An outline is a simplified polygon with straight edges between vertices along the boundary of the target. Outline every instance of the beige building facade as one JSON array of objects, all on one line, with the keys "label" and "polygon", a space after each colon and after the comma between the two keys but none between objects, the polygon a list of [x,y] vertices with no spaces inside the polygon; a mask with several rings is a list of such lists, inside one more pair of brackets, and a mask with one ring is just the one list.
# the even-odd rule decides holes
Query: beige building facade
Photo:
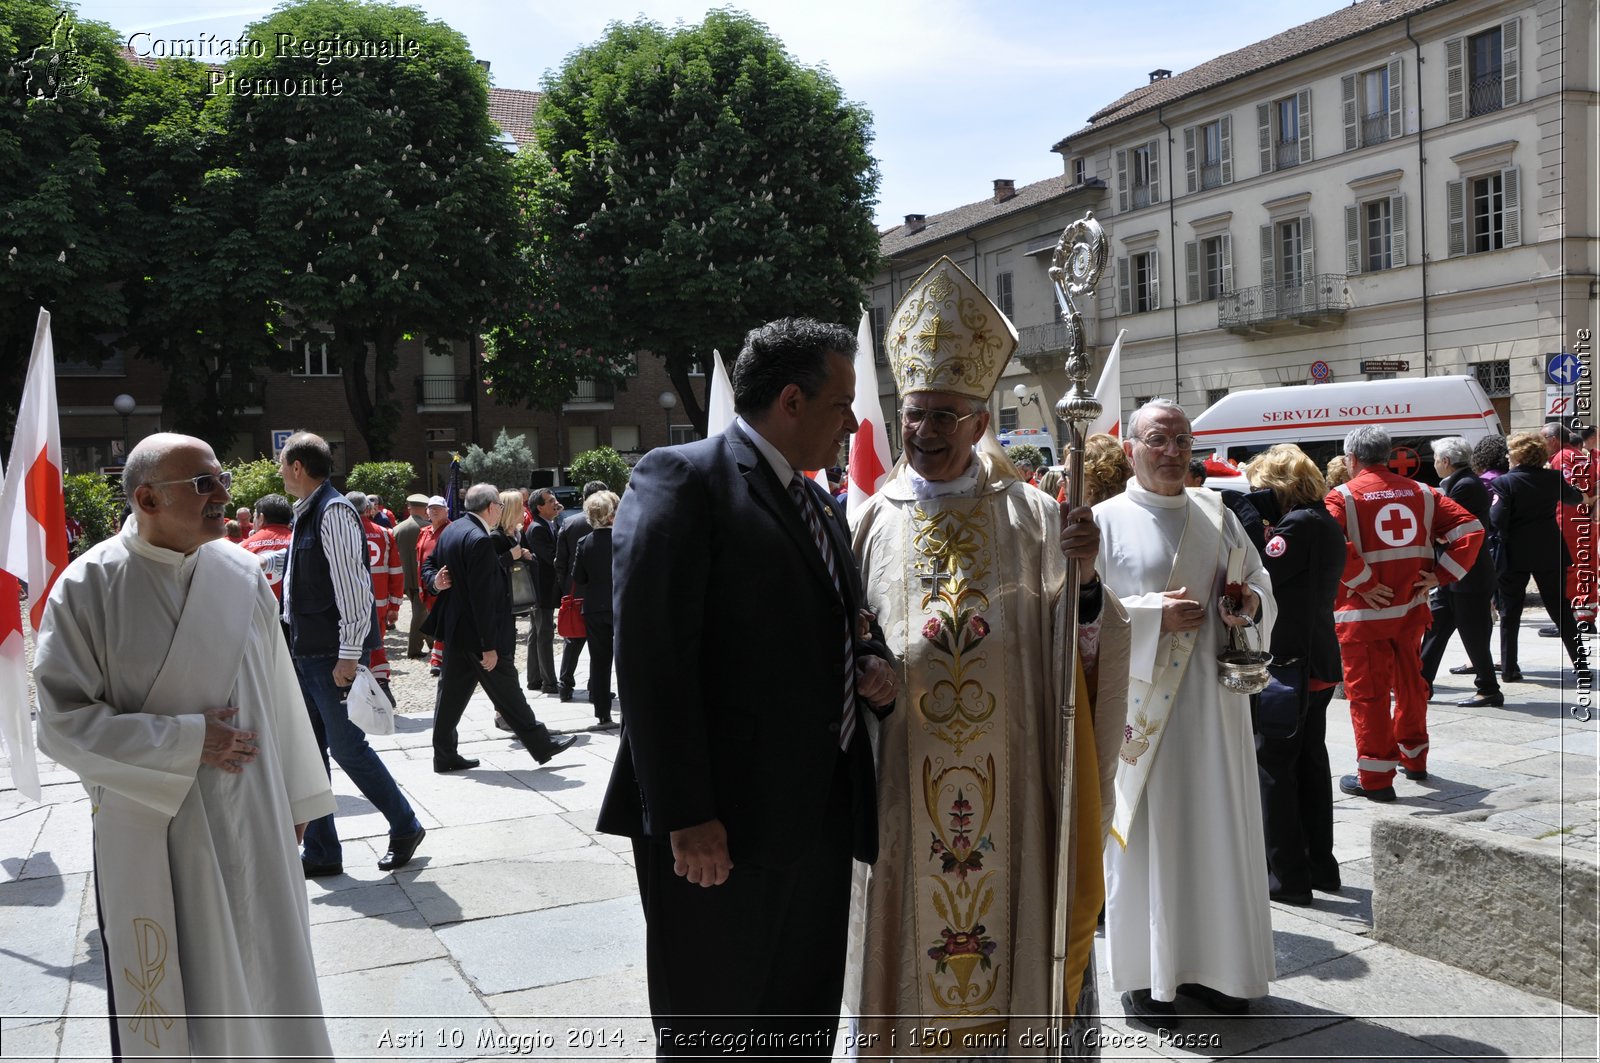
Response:
[{"label": "beige building facade", "polygon": [[[1088,207],[1107,229],[1111,260],[1088,324],[1101,355],[1123,328],[1122,399],[1124,415],[1149,396],[1169,395],[1196,413],[1230,391],[1315,382],[1465,374],[1478,376],[1510,429],[1532,428],[1564,396],[1566,415],[1589,413],[1572,404],[1593,394],[1583,386],[1554,397],[1546,390],[1549,357],[1568,351],[1588,360],[1596,324],[1597,136],[1596,5],[1536,0],[1366,0],[1176,75],[1160,70],[1053,147],[1063,157],[1064,177],[1047,183],[1055,194],[988,218],[968,206],[885,233],[886,269],[874,291],[874,307],[892,302],[937,253],[951,254],[1007,310],[999,278],[1006,275],[1024,354],[994,397],[1003,423],[1049,425],[1045,413],[1066,384],[1050,338],[1059,335],[1042,246]],[[1013,377],[1041,396],[1043,411],[1012,398]]]}]

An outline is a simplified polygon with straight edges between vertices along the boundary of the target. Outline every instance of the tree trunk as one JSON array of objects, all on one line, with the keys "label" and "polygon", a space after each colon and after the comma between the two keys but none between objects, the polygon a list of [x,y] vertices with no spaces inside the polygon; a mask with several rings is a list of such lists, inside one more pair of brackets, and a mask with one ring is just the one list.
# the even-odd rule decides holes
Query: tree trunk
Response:
[{"label": "tree trunk", "polygon": [[365,442],[369,458],[376,455],[376,445],[373,429],[374,404],[369,392],[365,343],[358,339],[348,339],[341,333],[336,333],[334,338],[342,365],[342,375],[347,403],[355,426]]},{"label": "tree trunk", "polygon": [[706,438],[708,414],[706,409],[695,392],[692,380],[688,373],[688,366],[686,362],[683,366],[669,366],[668,375],[683,406],[684,411],[701,438]]}]

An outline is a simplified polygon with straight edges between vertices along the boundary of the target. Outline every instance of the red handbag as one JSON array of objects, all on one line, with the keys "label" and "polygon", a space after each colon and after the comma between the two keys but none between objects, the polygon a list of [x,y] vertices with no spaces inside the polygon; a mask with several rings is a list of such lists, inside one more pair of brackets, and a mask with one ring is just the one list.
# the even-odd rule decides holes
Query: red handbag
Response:
[{"label": "red handbag", "polygon": [[586,638],[586,626],[582,610],[582,599],[569,594],[560,599],[556,625],[557,632],[561,637],[576,639]]}]

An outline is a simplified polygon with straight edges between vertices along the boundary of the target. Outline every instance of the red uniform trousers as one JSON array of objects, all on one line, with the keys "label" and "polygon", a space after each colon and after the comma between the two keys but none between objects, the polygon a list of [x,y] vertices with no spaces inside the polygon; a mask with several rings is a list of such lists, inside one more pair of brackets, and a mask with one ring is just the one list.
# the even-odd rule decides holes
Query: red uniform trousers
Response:
[{"label": "red uniform trousers", "polygon": [[1356,744],[1357,764],[1361,787],[1370,790],[1391,786],[1398,766],[1414,771],[1425,770],[1429,743],[1426,716],[1428,693],[1420,656],[1420,642],[1429,614],[1422,612],[1422,621],[1405,633],[1370,641],[1340,641],[1345,692],[1350,708]]}]

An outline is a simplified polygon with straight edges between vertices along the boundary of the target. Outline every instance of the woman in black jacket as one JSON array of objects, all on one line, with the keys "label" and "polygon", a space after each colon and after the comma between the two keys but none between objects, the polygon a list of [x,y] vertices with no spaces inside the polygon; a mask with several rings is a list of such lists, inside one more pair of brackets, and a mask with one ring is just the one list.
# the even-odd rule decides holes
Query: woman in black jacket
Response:
[{"label": "woman in black jacket", "polygon": [[584,514],[592,530],[578,542],[572,568],[575,593],[582,601],[590,659],[589,693],[599,726],[611,726],[613,642],[614,636],[612,594],[612,530],[618,499],[617,495],[609,491],[599,491],[589,496],[583,503]]},{"label": "woman in black jacket", "polygon": [[[1452,674],[1475,674],[1476,694],[1456,703],[1462,707],[1503,706],[1504,698],[1494,674],[1490,644],[1493,627],[1491,604],[1496,585],[1494,554],[1485,543],[1468,574],[1446,586],[1436,587],[1430,593],[1431,624],[1421,646],[1422,673],[1431,696],[1434,680],[1451,636],[1458,632],[1471,663],[1464,668],[1452,668]],[[1488,488],[1470,466],[1473,451],[1463,436],[1454,436],[1433,441],[1432,448],[1435,469],[1440,477],[1439,491],[1469,511],[1488,531],[1491,527],[1491,502]]]},{"label": "woman in black jacket", "polygon": [[1331,768],[1325,741],[1326,713],[1342,673],[1332,608],[1346,556],[1345,533],[1324,506],[1325,480],[1314,462],[1297,446],[1279,443],[1253,460],[1246,471],[1255,490],[1249,496],[1268,526],[1263,556],[1278,607],[1271,647],[1275,665],[1298,670],[1303,685],[1298,728],[1290,738],[1255,735],[1271,899],[1294,905],[1311,905],[1313,889],[1331,893],[1340,890],[1339,864],[1333,853]]},{"label": "woman in black jacket", "polygon": [[1493,489],[1498,499],[1491,512],[1500,543],[1498,566],[1502,610],[1501,623],[1502,679],[1515,682],[1522,678],[1518,662],[1518,635],[1528,582],[1531,575],[1546,610],[1559,632],[1575,669],[1585,678],[1589,669],[1570,603],[1564,593],[1566,568],[1572,562],[1556,518],[1558,501],[1578,505],[1589,501],[1556,470],[1543,467],[1549,455],[1544,440],[1534,433],[1523,433],[1506,440],[1512,468],[1494,481]]}]

